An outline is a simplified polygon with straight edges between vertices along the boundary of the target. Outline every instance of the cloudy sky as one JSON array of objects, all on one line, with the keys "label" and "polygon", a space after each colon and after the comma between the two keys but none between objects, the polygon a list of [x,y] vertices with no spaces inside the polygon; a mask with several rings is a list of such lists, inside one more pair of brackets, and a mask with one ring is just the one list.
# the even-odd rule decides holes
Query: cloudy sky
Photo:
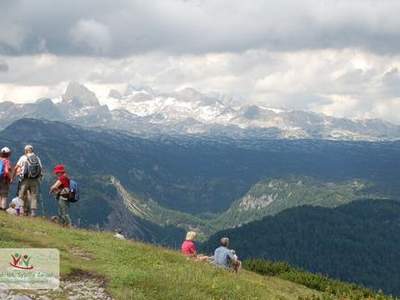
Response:
[{"label": "cloudy sky", "polygon": [[103,98],[111,88],[123,89],[126,84],[147,85],[162,91],[169,91],[188,86],[207,92],[218,92],[234,96],[244,103],[260,103],[272,107],[311,110],[337,116],[357,118],[380,118],[400,124],[400,0],[279,0],[112,0],[0,0],[0,100],[32,101],[40,97],[55,97],[61,94],[70,80],[78,81],[87,85]]}]

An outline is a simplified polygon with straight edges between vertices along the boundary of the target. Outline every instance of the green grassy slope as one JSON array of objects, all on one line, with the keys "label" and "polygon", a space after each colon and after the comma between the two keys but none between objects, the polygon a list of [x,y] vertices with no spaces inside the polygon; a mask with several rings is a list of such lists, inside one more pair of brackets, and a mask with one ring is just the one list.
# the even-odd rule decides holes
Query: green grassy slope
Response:
[{"label": "green grassy slope", "polygon": [[0,212],[0,248],[24,247],[57,248],[61,251],[61,270],[63,278],[78,271],[87,272],[104,278],[106,285],[106,290],[116,299],[255,299],[299,299],[299,297],[309,297],[318,293],[305,287],[281,279],[261,276],[250,272],[244,271],[237,275],[226,271],[217,269],[205,263],[189,261],[176,252],[157,247],[131,241],[123,241],[115,239],[110,233],[102,233],[84,230],[72,230],[62,228],[45,220],[9,216]]}]

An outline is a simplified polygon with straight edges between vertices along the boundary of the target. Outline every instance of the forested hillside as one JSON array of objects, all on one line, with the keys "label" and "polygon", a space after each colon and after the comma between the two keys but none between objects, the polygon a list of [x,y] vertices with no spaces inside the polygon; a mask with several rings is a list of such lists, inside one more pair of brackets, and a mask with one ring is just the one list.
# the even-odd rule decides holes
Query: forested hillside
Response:
[{"label": "forested hillside", "polygon": [[286,178],[272,178],[261,181],[252,186],[248,193],[243,197],[234,202],[228,210],[217,217],[213,222],[216,228],[228,228],[238,226],[256,220],[260,219],[268,215],[273,215],[292,207],[307,205],[329,207],[334,207],[365,198],[385,198],[385,194],[372,191],[373,183],[355,179],[347,181],[327,182],[318,179],[305,176],[290,176]]},{"label": "forested hillside", "polygon": [[217,244],[220,237],[227,236],[231,238],[231,245],[241,258],[263,258],[278,261],[285,261],[310,271],[326,274],[332,277],[352,282],[356,282],[375,289],[382,289],[386,292],[400,295],[400,242],[400,203],[396,201],[376,200],[367,200],[354,202],[332,209],[306,206],[289,209],[274,216],[250,223],[241,227],[220,232],[212,236],[203,246],[204,251],[211,253]]}]

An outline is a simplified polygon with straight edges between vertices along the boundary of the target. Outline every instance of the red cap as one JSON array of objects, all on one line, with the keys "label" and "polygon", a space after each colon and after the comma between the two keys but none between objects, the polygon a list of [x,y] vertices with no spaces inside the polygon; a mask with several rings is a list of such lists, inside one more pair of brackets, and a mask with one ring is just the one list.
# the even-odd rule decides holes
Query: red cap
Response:
[{"label": "red cap", "polygon": [[65,172],[65,168],[64,165],[60,164],[58,165],[56,165],[53,171],[54,174],[63,173]]}]

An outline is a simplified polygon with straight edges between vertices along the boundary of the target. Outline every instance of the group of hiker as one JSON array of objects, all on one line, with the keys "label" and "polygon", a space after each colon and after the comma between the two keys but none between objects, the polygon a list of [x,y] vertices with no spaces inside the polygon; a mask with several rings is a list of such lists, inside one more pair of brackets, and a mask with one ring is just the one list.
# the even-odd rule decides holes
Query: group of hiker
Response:
[{"label": "group of hiker", "polygon": [[[34,149],[32,145],[26,145],[24,148],[24,153],[19,159],[15,166],[12,165],[11,160],[12,151],[9,147],[5,147],[0,150],[0,210],[4,210],[10,214],[20,216],[27,216],[36,217],[40,192],[40,187],[43,175],[43,166],[39,156],[35,154]],[[55,166],[53,172],[56,177],[54,184],[50,187],[49,194],[54,195],[58,203],[58,215],[57,219],[60,224],[66,226],[71,226],[72,224],[69,214],[69,204],[75,199],[75,191],[72,190],[71,185],[72,182],[67,174],[65,167],[61,164]],[[17,181],[17,190],[16,197],[7,205],[10,191],[10,185]]]},{"label": "group of hiker", "polygon": [[195,242],[197,235],[194,231],[187,232],[185,241],[182,243],[181,250],[182,254],[186,256],[195,260],[202,261],[208,261],[219,267],[232,270],[236,272],[241,268],[241,263],[236,254],[234,250],[229,248],[229,238],[225,237],[221,238],[219,247],[214,250],[214,255],[210,257],[204,255],[198,254]]},{"label": "group of hiker", "polygon": [[[41,182],[43,175],[43,166],[39,156],[35,154],[34,149],[32,145],[25,145],[24,152],[14,167],[11,162],[11,148],[5,147],[0,150],[0,210],[3,210],[10,214],[19,216],[21,215],[35,217],[37,213]],[[51,218],[62,225],[70,227],[72,224],[69,214],[69,209],[70,203],[78,200],[78,190],[76,182],[70,179],[63,164],[58,164],[53,168],[53,173],[57,178],[49,190],[49,194],[54,195],[58,205],[58,216]],[[197,235],[195,231],[189,231],[184,242],[182,243],[181,250],[184,255],[198,261],[208,261],[220,267],[233,270],[237,272],[240,268],[241,264],[234,250],[229,249],[229,238],[225,237],[220,239],[220,245],[215,251],[213,256],[209,257],[204,255],[198,254],[195,242]],[[8,201],[10,190],[10,186],[17,180],[17,195],[8,205]],[[126,239],[119,230],[115,235],[115,238]]]}]

